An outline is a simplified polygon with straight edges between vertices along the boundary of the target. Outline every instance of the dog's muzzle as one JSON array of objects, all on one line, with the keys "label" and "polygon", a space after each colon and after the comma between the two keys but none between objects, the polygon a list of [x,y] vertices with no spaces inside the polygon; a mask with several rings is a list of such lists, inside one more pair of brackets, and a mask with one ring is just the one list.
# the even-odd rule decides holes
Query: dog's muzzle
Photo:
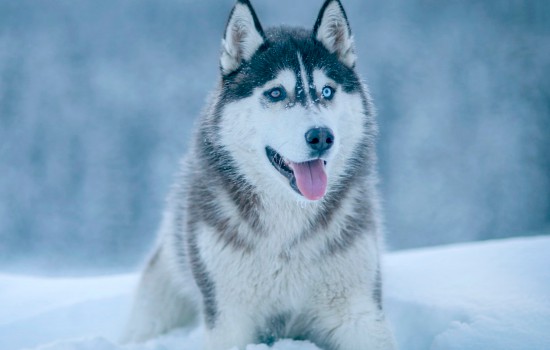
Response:
[{"label": "dog's muzzle", "polygon": [[[298,193],[310,200],[319,200],[325,195],[327,187],[327,177],[325,169],[326,161],[320,158],[316,158],[305,162],[293,162],[286,159],[272,148],[266,145],[266,154],[270,162],[277,171],[287,178],[291,187]],[[316,145],[321,142],[318,137],[318,142],[310,144]],[[324,146],[326,150],[332,146]]]}]

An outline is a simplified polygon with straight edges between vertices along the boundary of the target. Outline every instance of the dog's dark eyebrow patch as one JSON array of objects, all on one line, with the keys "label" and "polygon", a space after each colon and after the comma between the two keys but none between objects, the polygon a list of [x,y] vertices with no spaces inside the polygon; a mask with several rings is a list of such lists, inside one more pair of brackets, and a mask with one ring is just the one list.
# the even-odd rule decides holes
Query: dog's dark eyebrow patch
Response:
[{"label": "dog's dark eyebrow patch", "polygon": [[360,79],[355,71],[339,61],[336,54],[330,52],[319,42],[314,38],[311,30],[281,26],[282,27],[271,28],[265,31],[266,41],[252,57],[249,61],[245,61],[238,69],[222,78],[221,102],[226,103],[236,101],[243,98],[251,96],[255,88],[262,86],[269,81],[275,79],[280,70],[287,69],[296,72],[301,72],[297,54],[300,54],[306,73],[306,82],[311,84],[314,69],[322,69],[327,76],[341,86],[344,91],[350,93],[362,90]]}]

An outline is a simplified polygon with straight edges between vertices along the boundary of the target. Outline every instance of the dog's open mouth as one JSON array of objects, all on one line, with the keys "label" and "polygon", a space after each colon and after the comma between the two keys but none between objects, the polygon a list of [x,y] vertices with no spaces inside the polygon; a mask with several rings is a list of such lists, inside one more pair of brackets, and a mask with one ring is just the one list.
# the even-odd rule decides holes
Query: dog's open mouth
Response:
[{"label": "dog's open mouth", "polygon": [[325,169],[326,162],[322,159],[314,159],[309,161],[298,163],[287,160],[272,148],[268,146],[266,148],[266,154],[273,167],[288,179],[290,186],[298,193],[310,200],[316,200],[320,199],[325,195],[327,186],[327,177]]}]

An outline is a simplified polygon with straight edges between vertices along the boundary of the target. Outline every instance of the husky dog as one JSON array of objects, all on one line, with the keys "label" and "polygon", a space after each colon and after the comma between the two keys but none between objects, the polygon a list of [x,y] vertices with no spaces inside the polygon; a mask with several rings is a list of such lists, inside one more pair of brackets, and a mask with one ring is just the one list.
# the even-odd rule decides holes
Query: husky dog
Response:
[{"label": "husky dog", "polygon": [[200,121],[189,153],[182,163],[181,173],[171,193],[160,230],[159,243],[143,274],[125,337],[126,341],[141,341],[195,321],[198,313],[205,326],[204,348],[208,350],[241,349],[252,343],[272,343],[281,338],[306,339],[327,350],[395,349],[395,344],[382,310],[379,248],[381,231],[377,196],[374,146],[376,127],[370,98],[355,69],[354,43],[344,9],[338,0],[325,0],[312,30],[284,27],[263,30],[249,0],[238,0],[230,15],[222,42],[220,82]]}]

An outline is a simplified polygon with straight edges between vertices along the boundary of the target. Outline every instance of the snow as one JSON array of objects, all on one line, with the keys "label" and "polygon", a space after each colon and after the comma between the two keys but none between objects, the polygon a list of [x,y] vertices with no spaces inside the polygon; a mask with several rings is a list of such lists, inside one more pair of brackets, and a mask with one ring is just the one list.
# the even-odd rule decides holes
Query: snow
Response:
[{"label": "snow", "polygon": [[[474,349],[550,349],[550,235],[532,238],[512,239],[421,249],[388,254],[385,258],[385,307],[401,349],[431,349],[435,350]],[[200,350],[202,333],[201,327],[177,330],[143,344],[120,346],[116,341],[128,312],[137,278],[135,274],[106,277],[54,279],[0,274],[0,347],[4,350],[32,349],[51,350]],[[319,348],[308,342],[281,340],[270,349],[277,350],[314,350]],[[267,345],[249,345],[246,350],[268,350]]]},{"label": "snow", "polygon": [[386,262],[388,276],[385,287],[388,311],[400,344],[406,349],[550,349],[550,236],[527,239],[513,239],[461,245],[391,254]]}]

